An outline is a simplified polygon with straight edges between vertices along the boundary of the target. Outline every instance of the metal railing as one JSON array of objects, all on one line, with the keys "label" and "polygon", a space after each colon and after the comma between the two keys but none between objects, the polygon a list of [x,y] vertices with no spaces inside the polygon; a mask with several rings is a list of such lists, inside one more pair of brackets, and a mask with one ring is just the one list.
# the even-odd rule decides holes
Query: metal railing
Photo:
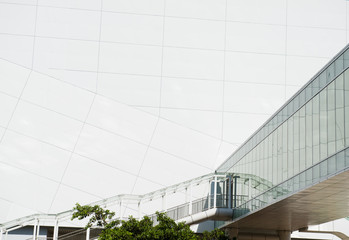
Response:
[{"label": "metal railing", "polygon": [[[206,211],[213,208],[227,208],[229,207],[229,199],[231,199],[232,202],[230,206],[233,206],[234,198],[231,198],[226,194],[216,194],[216,206],[214,206],[214,195],[209,195],[205,197],[198,199],[194,200],[191,205],[191,210],[190,207],[190,203],[186,203],[169,209],[165,212],[167,216],[176,221],[182,219],[191,215]],[[237,207],[248,201],[248,195],[237,195],[236,199]],[[154,223],[157,224],[156,213],[149,216]]]}]

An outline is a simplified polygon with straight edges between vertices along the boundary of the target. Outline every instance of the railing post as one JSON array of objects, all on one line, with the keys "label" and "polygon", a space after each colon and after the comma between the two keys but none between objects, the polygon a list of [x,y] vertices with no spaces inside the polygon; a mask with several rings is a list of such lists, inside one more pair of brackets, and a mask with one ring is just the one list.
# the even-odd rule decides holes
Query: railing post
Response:
[{"label": "railing post", "polygon": [[193,214],[192,213],[192,203],[193,205],[192,198],[192,184],[190,184],[189,189],[189,215]]},{"label": "railing post", "polygon": [[162,194],[162,211],[165,212],[167,211],[166,194],[166,192],[163,196]]},{"label": "railing post", "polygon": [[122,202],[120,199],[119,206],[119,219],[122,220]]},{"label": "railing post", "polygon": [[208,202],[208,209],[212,208],[211,207],[211,181],[209,181],[209,187]]},{"label": "railing post", "polygon": [[141,218],[141,201],[139,201],[138,204],[138,220],[142,219]]},{"label": "railing post", "polygon": [[89,227],[86,231],[86,240],[89,240],[90,238],[90,229]]},{"label": "railing post", "polygon": [[214,208],[218,207],[217,206],[217,176],[215,176],[214,179]]},{"label": "railing post", "polygon": [[237,206],[237,179],[241,177],[239,176],[233,176],[234,180],[234,208],[238,207]]},{"label": "railing post", "polygon": [[229,174],[228,181],[228,208],[232,208],[232,204],[231,206],[232,201],[232,197],[231,186],[232,188],[231,183],[231,177]]}]

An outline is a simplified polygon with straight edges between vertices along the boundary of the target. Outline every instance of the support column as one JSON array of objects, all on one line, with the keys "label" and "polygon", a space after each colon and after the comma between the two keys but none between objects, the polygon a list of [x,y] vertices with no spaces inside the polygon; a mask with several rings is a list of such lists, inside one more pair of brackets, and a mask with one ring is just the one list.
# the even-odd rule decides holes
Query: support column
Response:
[{"label": "support column", "polygon": [[58,232],[59,228],[58,224],[58,220],[56,219],[55,223],[53,236],[53,240],[57,240],[58,238]]},{"label": "support column", "polygon": [[238,236],[238,228],[226,228],[225,231],[229,239],[230,240],[237,240]]},{"label": "support column", "polygon": [[1,227],[0,232],[0,240],[4,239],[3,238],[4,231]]},{"label": "support column", "polygon": [[37,231],[38,219],[35,219],[34,225],[33,228],[33,240],[37,239],[36,238]]},{"label": "support column", "polygon": [[38,219],[37,224],[37,228],[36,235],[36,239],[38,239],[40,235],[40,222]]},{"label": "support column", "polygon": [[214,179],[214,208],[218,207],[217,206],[217,176],[215,176]]},{"label": "support column", "polygon": [[279,232],[278,230],[278,235],[280,240],[291,240],[291,231],[285,230],[280,230]]},{"label": "support column", "polygon": [[232,197],[231,186],[231,177],[229,174],[228,181],[228,207],[229,209],[232,208],[232,203],[231,205],[232,201]]},{"label": "support column", "polygon": [[90,238],[90,229],[89,227],[86,231],[86,240],[89,240]]}]

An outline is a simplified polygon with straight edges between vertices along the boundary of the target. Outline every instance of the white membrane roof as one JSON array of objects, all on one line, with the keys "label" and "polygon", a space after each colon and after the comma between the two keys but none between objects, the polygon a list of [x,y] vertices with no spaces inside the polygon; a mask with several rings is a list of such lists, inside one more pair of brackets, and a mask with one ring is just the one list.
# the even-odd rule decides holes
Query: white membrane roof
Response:
[{"label": "white membrane roof", "polygon": [[83,204],[120,194],[143,194],[212,172],[252,133],[347,43],[348,2],[344,0],[155,0],[10,0],[0,0],[0,223],[35,213],[55,213],[71,209],[76,202]]}]

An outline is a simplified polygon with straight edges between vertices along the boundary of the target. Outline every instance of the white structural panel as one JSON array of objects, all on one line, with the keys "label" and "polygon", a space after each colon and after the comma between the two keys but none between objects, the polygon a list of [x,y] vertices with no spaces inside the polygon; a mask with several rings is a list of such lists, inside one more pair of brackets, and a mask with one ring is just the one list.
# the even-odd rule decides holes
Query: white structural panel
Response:
[{"label": "white structural panel", "polygon": [[348,2],[344,0],[263,0],[49,0],[0,0],[0,180],[1,184],[0,205],[0,223],[35,213],[54,213],[71,209],[77,201],[83,204],[120,194],[143,194],[212,172],[273,113],[348,42]]}]

